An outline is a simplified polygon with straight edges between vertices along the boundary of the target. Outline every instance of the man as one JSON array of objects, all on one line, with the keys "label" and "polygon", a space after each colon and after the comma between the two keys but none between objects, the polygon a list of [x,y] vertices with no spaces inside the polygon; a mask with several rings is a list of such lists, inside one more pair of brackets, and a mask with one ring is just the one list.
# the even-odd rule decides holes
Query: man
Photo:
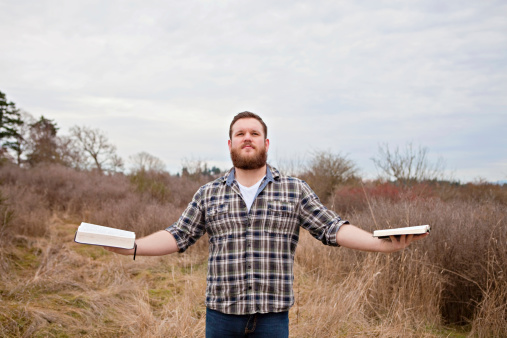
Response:
[{"label": "man", "polygon": [[[281,175],[277,170],[266,163],[269,144],[266,125],[258,115],[248,112],[236,114],[230,126],[228,145],[234,167],[222,177],[201,187],[178,221],[166,229],[137,240],[137,255],[154,256],[184,251],[206,232],[210,236],[206,298],[206,337],[288,337],[288,310],[294,304],[293,281],[293,261],[301,227],[309,231],[311,235],[326,245],[339,246],[366,251],[374,251],[388,253],[404,249],[413,241],[427,236],[401,236],[398,241],[393,235],[390,241],[381,240],[341,219],[336,213],[324,207],[316,195],[304,181]],[[121,254],[133,254],[133,250],[107,248]]]}]

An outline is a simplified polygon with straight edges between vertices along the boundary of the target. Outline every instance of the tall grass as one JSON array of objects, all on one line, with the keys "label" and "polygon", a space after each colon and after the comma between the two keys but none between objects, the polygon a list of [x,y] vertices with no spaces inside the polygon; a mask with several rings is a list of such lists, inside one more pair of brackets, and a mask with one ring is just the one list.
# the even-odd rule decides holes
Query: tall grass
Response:
[{"label": "tall grass", "polygon": [[[477,309],[477,304],[481,302],[484,296],[484,291],[492,281],[502,281],[501,276],[502,272],[507,266],[507,258],[505,247],[507,240],[507,221],[505,217],[506,207],[498,204],[485,204],[461,201],[443,203],[438,199],[433,198],[393,203],[374,199],[373,213],[378,224],[407,226],[421,224],[432,224],[432,232],[429,239],[415,245],[410,251],[417,250],[425,256],[418,258],[425,265],[435,268],[444,279],[441,291],[440,313],[446,323],[459,324],[463,325],[471,322]],[[375,224],[370,213],[364,211],[355,215],[354,220],[363,224]],[[493,262],[498,269],[490,269],[487,274],[488,268]]]},{"label": "tall grass", "polygon": [[[80,220],[132,230],[141,236],[164,228],[177,219],[203,180],[150,173],[136,176],[102,175],[55,166],[26,169],[4,166],[0,170],[0,211],[3,216],[0,253],[0,336],[55,336],[59,335],[114,336],[151,336],[188,337],[203,336],[205,319],[204,299],[207,265],[207,237],[202,239],[186,252],[165,257],[140,257],[136,259],[115,255],[100,248],[73,244],[73,237]],[[445,197],[438,187],[418,187],[409,191],[386,185],[367,184],[364,188],[351,186],[338,188],[326,203],[353,223],[370,231],[378,227],[432,224],[432,232],[429,238],[415,243],[403,252],[386,255],[323,246],[303,230],[296,254],[294,288],[297,300],[290,312],[291,337],[346,336],[446,336],[457,332],[480,337],[507,335],[507,250],[506,205],[500,197],[504,189],[485,194],[483,199],[466,198],[462,190],[454,194],[445,186]],[[484,190],[483,186],[465,188]]]}]

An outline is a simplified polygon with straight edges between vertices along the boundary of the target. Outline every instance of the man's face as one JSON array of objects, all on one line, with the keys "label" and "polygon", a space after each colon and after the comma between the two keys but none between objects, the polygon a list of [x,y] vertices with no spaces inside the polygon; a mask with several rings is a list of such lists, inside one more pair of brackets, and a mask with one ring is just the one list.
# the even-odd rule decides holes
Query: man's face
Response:
[{"label": "man's face", "polygon": [[269,140],[265,138],[262,126],[260,122],[254,118],[244,118],[237,121],[232,128],[232,136],[228,143],[231,157],[234,167],[246,170],[258,169],[264,166],[267,160],[267,152],[269,148]]}]

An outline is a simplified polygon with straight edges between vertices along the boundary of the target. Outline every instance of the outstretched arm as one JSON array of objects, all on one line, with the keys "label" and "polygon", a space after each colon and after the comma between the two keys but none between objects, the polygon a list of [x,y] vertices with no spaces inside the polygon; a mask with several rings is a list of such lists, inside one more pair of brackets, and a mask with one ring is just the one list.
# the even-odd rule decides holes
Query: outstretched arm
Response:
[{"label": "outstretched arm", "polygon": [[[143,256],[158,256],[170,254],[178,251],[178,247],[175,239],[170,232],[165,230],[161,230],[145,237],[136,240],[137,248],[136,255]],[[120,254],[125,255],[134,255],[134,249],[125,249],[109,247],[104,247],[106,250]]]},{"label": "outstretched arm", "polygon": [[372,234],[353,225],[349,224],[343,224],[338,231],[336,235],[337,242],[340,246],[363,251],[390,253],[402,250],[408,246],[412,242],[426,237],[428,233],[421,235],[401,235],[398,240],[395,236],[390,236],[391,241],[380,239],[372,236]]}]

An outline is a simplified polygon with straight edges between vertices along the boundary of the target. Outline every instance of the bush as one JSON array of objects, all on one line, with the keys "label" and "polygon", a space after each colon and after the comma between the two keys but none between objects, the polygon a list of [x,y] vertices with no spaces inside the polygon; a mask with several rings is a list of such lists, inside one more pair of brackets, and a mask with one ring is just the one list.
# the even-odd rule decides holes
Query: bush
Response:
[{"label": "bush", "polygon": [[145,193],[149,195],[158,201],[163,203],[171,201],[171,194],[168,186],[170,179],[170,175],[167,173],[151,171],[146,171],[142,170],[135,173],[130,176],[130,181],[134,186],[136,191],[141,193]]},{"label": "bush", "polygon": [[346,185],[338,187],[330,199],[328,203],[332,209],[343,215],[361,211],[368,207],[369,201],[379,199],[391,202],[398,202],[403,199],[411,201],[417,199],[426,199],[436,196],[434,190],[429,184],[423,183],[419,183],[409,186],[388,182],[375,181],[364,184]]},{"label": "bush", "polygon": [[498,203],[502,205],[507,205],[507,184],[501,185],[484,182],[479,182],[463,184],[448,182],[437,182],[435,185],[436,190],[443,201],[451,201],[456,200],[467,201],[471,201],[479,203]]},{"label": "bush", "polygon": [[0,224],[1,232],[0,236],[6,238],[18,235],[31,236],[43,236],[47,231],[48,223],[51,213],[48,208],[48,204],[36,191],[35,187],[23,184],[23,177],[26,171],[11,164],[6,164],[0,167],[0,217],[2,217]]},{"label": "bush", "polygon": [[327,203],[337,187],[344,184],[350,184],[357,181],[357,169],[354,163],[342,155],[324,151],[317,151],[313,156],[306,171],[300,177],[307,182],[312,189],[323,202]]}]

